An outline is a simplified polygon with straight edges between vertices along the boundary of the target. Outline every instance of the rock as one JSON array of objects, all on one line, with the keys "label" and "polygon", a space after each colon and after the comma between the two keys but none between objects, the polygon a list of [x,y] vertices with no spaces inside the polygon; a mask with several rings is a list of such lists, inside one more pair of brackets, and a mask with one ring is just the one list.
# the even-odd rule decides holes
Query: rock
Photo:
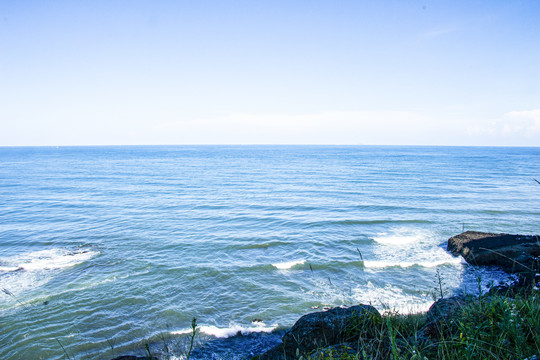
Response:
[{"label": "rock", "polygon": [[356,355],[358,354],[358,347],[356,343],[340,343],[342,344],[333,345],[322,349],[318,349],[314,353],[310,355],[309,359],[312,360],[338,359],[357,359]]},{"label": "rock", "polygon": [[497,266],[510,273],[532,273],[538,270],[540,257],[540,237],[536,236],[486,233],[473,231],[468,231],[448,239],[447,250],[456,256],[461,255],[469,264],[476,265],[486,265]]},{"label": "rock", "polygon": [[371,337],[375,335],[375,326],[381,323],[382,319],[378,311],[373,307],[369,305],[360,305],[351,307],[339,307],[333,308],[327,311],[310,313],[301,317],[293,326],[282,338],[282,343],[256,358],[267,360],[296,359],[299,355],[307,357],[309,353],[315,350],[342,343],[361,337]]},{"label": "rock", "polygon": [[418,333],[418,338],[422,340],[428,340],[439,339],[443,335],[445,331],[450,330],[453,325],[452,320],[458,312],[461,309],[472,301],[474,301],[472,297],[462,296],[454,296],[454,297],[438,300],[429,308],[426,319],[426,323]]}]

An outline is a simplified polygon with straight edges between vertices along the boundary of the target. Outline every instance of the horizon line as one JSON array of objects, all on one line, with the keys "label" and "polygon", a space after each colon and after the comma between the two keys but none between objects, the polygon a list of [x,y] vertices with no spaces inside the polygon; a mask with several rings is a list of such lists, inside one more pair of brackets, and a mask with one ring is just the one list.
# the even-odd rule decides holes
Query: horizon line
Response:
[{"label": "horizon line", "polygon": [[297,144],[293,143],[287,144],[279,144],[267,143],[263,144],[255,143],[223,143],[179,144],[174,144],[169,144],[85,144],[53,145],[0,145],[0,148],[30,148],[34,147],[49,148],[100,147],[147,147],[170,146],[273,146],[277,147],[282,146],[310,146],[317,147],[332,146],[363,147],[377,146],[386,147],[460,147],[509,148],[540,148],[540,146],[501,145],[459,145],[437,144],[315,144]]}]

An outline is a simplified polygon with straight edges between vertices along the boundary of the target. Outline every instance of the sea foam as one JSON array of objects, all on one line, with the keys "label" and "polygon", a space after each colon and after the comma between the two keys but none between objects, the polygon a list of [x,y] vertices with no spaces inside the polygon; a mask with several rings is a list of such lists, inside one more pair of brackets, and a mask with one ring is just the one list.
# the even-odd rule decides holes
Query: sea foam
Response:
[{"label": "sea foam", "polygon": [[407,228],[399,228],[393,230],[389,232],[383,232],[379,233],[373,238],[377,243],[385,245],[406,245],[414,243],[418,243],[424,240],[431,239],[433,235],[428,232],[423,230]]},{"label": "sea foam", "polygon": [[89,260],[100,253],[93,250],[71,250],[59,248],[54,248],[45,250],[35,251],[19,254],[9,257],[0,258],[0,288],[5,289],[15,296],[27,290],[39,287],[47,283],[55,275],[54,271],[64,269],[81,264]]},{"label": "sea foam", "polygon": [[[279,326],[275,325],[268,326],[261,322],[256,324],[252,326],[231,325],[231,326],[222,328],[210,325],[211,326],[201,325],[198,329],[201,333],[218,338],[226,338],[234,336],[241,334],[243,335],[256,332],[262,332],[269,333],[276,329]],[[183,335],[190,334],[193,330],[190,328],[180,330],[171,332],[172,335]]]},{"label": "sea foam", "polygon": [[277,269],[284,270],[293,268],[295,266],[304,264],[306,260],[296,260],[298,261],[285,262],[272,264],[272,266],[276,267]]},{"label": "sea foam", "polygon": [[397,267],[406,268],[414,266],[417,266],[429,268],[437,267],[443,265],[457,265],[461,263],[461,259],[449,257],[450,258],[432,261],[393,261],[389,260],[371,261],[364,261],[365,268],[380,268]]},{"label": "sea foam", "polygon": [[28,271],[32,271],[47,270],[65,268],[77,265],[86,261],[98,254],[96,251],[84,250],[70,251],[66,249],[51,249],[47,250],[42,250],[21,255],[9,261],[13,263],[17,263],[16,267]]}]

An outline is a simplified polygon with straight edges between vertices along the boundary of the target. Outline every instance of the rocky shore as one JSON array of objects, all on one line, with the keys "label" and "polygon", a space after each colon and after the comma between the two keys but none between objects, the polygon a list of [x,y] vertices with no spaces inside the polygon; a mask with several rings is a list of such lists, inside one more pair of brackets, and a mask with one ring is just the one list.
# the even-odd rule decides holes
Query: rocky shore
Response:
[{"label": "rocky shore", "polygon": [[[437,299],[426,314],[405,315],[381,313],[370,305],[359,305],[348,307],[338,307],[304,315],[283,335],[281,344],[251,359],[253,360],[322,359],[423,359],[442,358],[451,359],[501,358],[536,359],[540,345],[540,304],[536,295],[540,269],[540,236],[498,234],[468,231],[448,239],[447,250],[455,256],[462,256],[467,263],[476,266],[496,266],[509,273],[517,274],[519,281],[514,284],[492,287],[488,293],[479,296],[463,295]],[[484,346],[470,345],[468,341],[475,341],[470,333],[480,334]],[[146,357],[124,356],[112,360],[143,360],[156,359],[150,356]],[[530,321],[506,329],[508,324],[526,318],[534,318]],[[508,347],[516,349],[503,350]]]},{"label": "rocky shore", "polygon": [[[316,312],[302,316],[282,338],[281,344],[254,358],[260,360],[311,359],[356,359],[360,353],[365,358],[381,359],[389,358],[397,353],[414,352],[411,347],[422,349],[433,349],[444,334],[454,328],[462,315],[462,310],[481,301],[487,301],[494,304],[498,295],[497,301],[503,301],[520,296],[525,296],[536,288],[536,283],[538,279],[540,254],[540,237],[534,236],[486,233],[472,231],[468,231],[448,239],[447,250],[455,256],[462,256],[468,264],[479,266],[497,266],[510,273],[519,274],[519,280],[516,284],[492,288],[489,293],[480,298],[466,295],[438,299],[430,308],[418,329],[408,336],[391,335],[391,327],[388,334],[383,334],[385,328],[383,317],[376,309],[368,305],[361,305],[345,308],[334,308],[324,312]],[[537,341],[539,333],[533,333]]]},{"label": "rocky shore", "polygon": [[526,277],[536,274],[539,266],[540,248],[540,236],[500,234],[487,233],[472,231],[468,231],[448,239],[447,250],[455,256],[461,255],[469,264],[480,266],[497,266],[510,273],[518,273]]}]

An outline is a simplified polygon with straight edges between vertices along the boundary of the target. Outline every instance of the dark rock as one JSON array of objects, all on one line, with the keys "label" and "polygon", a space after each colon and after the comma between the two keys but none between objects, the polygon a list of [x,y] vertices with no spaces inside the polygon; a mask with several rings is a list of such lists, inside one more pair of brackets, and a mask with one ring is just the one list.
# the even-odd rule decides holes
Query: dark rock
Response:
[{"label": "dark rock", "polygon": [[501,296],[510,298],[521,297],[525,297],[530,295],[533,290],[531,279],[522,276],[519,277],[517,282],[505,284],[498,285],[491,288],[485,296]]},{"label": "dark rock", "polygon": [[326,347],[322,349],[317,349],[309,358],[315,360],[332,359],[357,359],[356,355],[358,354],[358,348],[357,343],[352,342],[350,343],[343,343]]},{"label": "dark rock", "polygon": [[378,311],[373,307],[369,305],[360,305],[347,308],[343,307],[333,308],[327,311],[310,313],[301,317],[293,326],[282,338],[282,343],[256,358],[263,360],[271,360],[292,359],[296,358],[300,355],[305,356],[315,350],[342,343],[362,337],[370,337],[375,336],[376,325],[381,323],[382,319]]},{"label": "dark rock", "polygon": [[540,245],[540,239],[538,236],[518,235],[486,233],[473,231],[468,231],[448,239],[447,250],[456,256],[461,255],[469,264],[476,265],[486,265],[497,266],[510,273],[527,273],[532,274],[539,269]]},{"label": "dark rock", "polygon": [[122,356],[112,359],[113,360],[157,360],[157,358],[153,357],[141,357],[125,355],[126,356]]},{"label": "dark rock", "polygon": [[428,310],[426,320],[426,324],[419,331],[417,335],[420,340],[428,340],[439,339],[446,331],[450,331],[453,325],[453,319],[461,309],[473,301],[474,301],[474,298],[470,296],[456,296],[449,298],[437,300]]}]

